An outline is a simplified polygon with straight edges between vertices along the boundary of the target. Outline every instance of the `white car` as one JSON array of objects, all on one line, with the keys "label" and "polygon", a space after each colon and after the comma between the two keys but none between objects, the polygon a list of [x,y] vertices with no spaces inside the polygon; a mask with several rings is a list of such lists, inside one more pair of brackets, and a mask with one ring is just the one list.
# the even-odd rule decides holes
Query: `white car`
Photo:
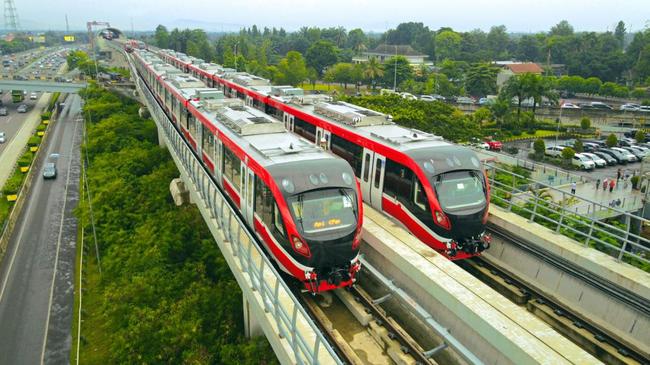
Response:
[{"label": "white car", "polygon": [[580,153],[576,153],[572,159],[572,164],[579,167],[580,169],[585,170],[590,170],[594,169],[596,165],[595,162],[586,156],[584,156]]},{"label": "white car", "polygon": [[621,111],[639,111],[640,109],[640,105],[631,103],[628,103],[621,105],[620,108]]},{"label": "white car", "polygon": [[0,143],[2,143],[6,142],[6,139],[5,132],[0,132]]},{"label": "white car", "polygon": [[36,93],[34,92],[33,91],[30,95],[30,100],[36,100],[38,97]]},{"label": "white car", "polygon": [[477,143],[476,146],[477,147],[484,150],[489,150],[490,148],[489,144],[486,142],[479,142],[481,143]]},{"label": "white car", "polygon": [[603,167],[607,166],[607,161],[597,155],[590,153],[584,152],[580,154],[590,159],[595,162],[596,167]]},{"label": "white car", "polygon": [[410,93],[405,92],[401,92],[403,93],[400,93],[400,96],[405,99],[410,100],[417,100],[417,97]]},{"label": "white car", "polygon": [[639,109],[639,111],[644,112],[650,112],[650,106],[644,105],[646,106],[641,106]]},{"label": "white car", "polygon": [[545,151],[545,155],[555,157],[560,157],[562,152],[562,150],[566,147],[560,146],[548,146]]},{"label": "white car", "polygon": [[563,109],[580,109],[580,107],[579,106],[572,103],[566,102],[561,105],[562,110]]},{"label": "white car", "polygon": [[428,102],[437,100],[432,96],[430,95],[421,95],[420,98],[420,100],[424,101],[428,101]]},{"label": "white car", "polygon": [[637,162],[638,160],[636,156],[630,152],[622,148],[618,147],[612,147],[611,149],[620,153],[629,161],[627,162]]}]

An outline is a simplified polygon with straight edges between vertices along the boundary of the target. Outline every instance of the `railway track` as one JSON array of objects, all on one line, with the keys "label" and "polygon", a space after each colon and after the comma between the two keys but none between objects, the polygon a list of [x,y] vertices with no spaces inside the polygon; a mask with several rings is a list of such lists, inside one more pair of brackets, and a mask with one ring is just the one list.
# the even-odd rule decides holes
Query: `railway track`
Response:
[{"label": "railway track", "polygon": [[[577,308],[567,308],[522,280],[506,270],[495,266],[480,257],[458,262],[461,267],[518,305],[523,306],[563,335],[602,361],[608,364],[650,364],[650,359],[646,358],[604,329],[592,325],[588,319],[583,317]],[[566,268],[567,273],[586,280],[626,303],[643,306],[643,298],[627,293],[611,283],[600,281],[596,278],[578,270],[570,265],[545,252],[535,252],[522,240],[495,227],[488,227],[492,234],[512,242],[517,245],[525,247],[530,251],[559,267]],[[644,309],[649,310],[650,306]]]}]

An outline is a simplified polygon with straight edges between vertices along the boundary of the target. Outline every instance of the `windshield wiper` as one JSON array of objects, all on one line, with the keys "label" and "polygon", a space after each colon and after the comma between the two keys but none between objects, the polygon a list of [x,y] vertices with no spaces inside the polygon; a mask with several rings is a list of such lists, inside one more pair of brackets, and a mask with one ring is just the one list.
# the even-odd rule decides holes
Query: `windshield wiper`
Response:
[{"label": "windshield wiper", "polygon": [[303,205],[304,205],[303,200],[303,194],[300,194],[297,199],[298,203],[298,208],[300,212],[300,216],[298,217],[297,218],[300,224],[300,226],[303,232],[304,232],[303,219],[304,214]]},{"label": "windshield wiper", "polygon": [[356,208],[354,205],[354,203],[356,203],[348,191],[345,189],[340,188],[339,191],[343,196],[349,200],[352,206],[352,209],[354,213],[355,217],[355,219],[358,219],[358,213]]}]

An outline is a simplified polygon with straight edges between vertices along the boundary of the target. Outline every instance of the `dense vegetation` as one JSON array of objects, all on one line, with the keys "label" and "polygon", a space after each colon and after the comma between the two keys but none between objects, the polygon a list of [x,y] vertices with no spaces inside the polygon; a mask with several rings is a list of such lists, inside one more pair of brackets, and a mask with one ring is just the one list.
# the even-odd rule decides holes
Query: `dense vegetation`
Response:
[{"label": "dense vegetation", "polygon": [[[88,176],[101,263],[101,277],[94,256],[94,247],[84,259],[85,277],[81,358],[87,363],[132,363],[253,364],[276,363],[275,357],[264,337],[249,341],[243,337],[241,292],[218,248],[195,206],[174,207],[168,189],[170,180],[179,175],[168,153],[157,145],[155,125],[151,120],[143,120],[138,115],[138,104],[92,85],[82,94],[86,101],[84,110],[91,120],[87,125],[88,139],[82,150],[89,160]],[[77,209],[85,231],[92,232],[89,206],[86,199]],[[91,238],[86,238],[88,248],[93,246]]]},{"label": "dense vegetation", "polygon": [[397,83],[400,89],[417,93],[438,93],[445,96],[470,94],[476,96],[494,93],[496,73],[489,63],[499,60],[535,61],[547,68],[547,74],[552,76],[551,64],[564,64],[564,74],[573,78],[551,79],[560,90],[610,96],[633,96],[639,98],[649,97],[644,88],[650,83],[650,28],[631,34],[621,20],[614,32],[576,32],[568,22],[562,21],[548,31],[534,34],[510,34],[504,26],[493,26],[488,33],[481,30],[458,32],[446,27],[434,31],[421,23],[403,23],[382,34],[367,34],[361,29],[303,27],[295,32],[288,32],[283,29],[250,27],[242,29],[238,34],[225,34],[212,41],[203,30],[168,30],[162,25],[158,26],[151,41],[160,47],[171,48],[202,58],[240,69],[279,81],[287,77],[285,71],[292,73],[292,68],[282,71],[280,65],[294,51],[293,60],[299,59],[299,71],[287,78],[313,81],[317,79],[350,84],[361,83],[370,86],[377,84],[392,87],[395,79],[393,69],[399,58],[386,61],[383,65],[355,65],[351,63],[353,56],[381,45],[409,45],[417,52],[428,56],[436,67],[398,72]]}]

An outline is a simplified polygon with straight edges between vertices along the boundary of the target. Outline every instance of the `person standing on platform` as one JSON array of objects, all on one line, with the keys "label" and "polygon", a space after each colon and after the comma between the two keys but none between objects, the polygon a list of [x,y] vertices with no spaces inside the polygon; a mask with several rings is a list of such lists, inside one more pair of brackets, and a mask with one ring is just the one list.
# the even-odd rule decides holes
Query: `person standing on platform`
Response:
[{"label": "person standing on platform", "polygon": [[600,187],[600,181],[601,183],[600,179],[597,179],[596,184],[596,190],[597,192]]},{"label": "person standing on platform", "polygon": [[615,180],[613,179],[612,178],[609,182],[609,189],[610,193],[612,192],[615,186]]},{"label": "person standing on platform", "polygon": [[606,191],[608,184],[608,180],[606,177],[603,181],[603,191]]},{"label": "person standing on platform", "polygon": [[577,182],[572,182],[571,185],[571,194],[575,195],[576,191],[577,184],[575,183]]},{"label": "person standing on platform", "polygon": [[617,172],[617,176],[616,181],[618,182],[620,179],[622,174],[621,169],[622,168],[618,168]]}]

